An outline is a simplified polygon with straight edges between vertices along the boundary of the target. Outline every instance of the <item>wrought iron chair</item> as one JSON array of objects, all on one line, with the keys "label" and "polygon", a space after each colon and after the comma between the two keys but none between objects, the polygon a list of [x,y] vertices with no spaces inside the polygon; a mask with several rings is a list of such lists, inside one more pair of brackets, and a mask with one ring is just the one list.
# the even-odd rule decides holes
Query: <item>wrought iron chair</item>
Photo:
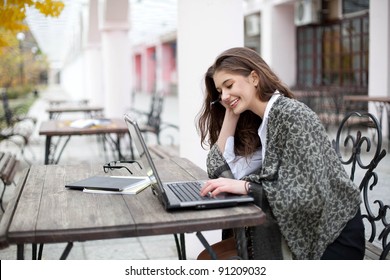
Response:
[{"label": "wrought iron chair", "polygon": [[2,90],[1,95],[2,100],[4,113],[3,120],[6,126],[1,128],[0,133],[0,140],[10,142],[16,145],[19,149],[22,156],[28,164],[29,162],[25,156],[24,152],[26,147],[29,143],[30,138],[35,129],[37,121],[35,118],[26,116],[19,116],[15,115],[9,105],[8,97],[6,92]]},{"label": "wrought iron chair", "polygon": [[158,144],[161,145],[161,132],[166,129],[171,128],[178,130],[180,128],[173,124],[162,122],[161,115],[163,110],[164,102],[164,94],[161,92],[157,92],[151,97],[150,109],[148,112],[142,111],[135,109],[136,108],[131,109],[131,113],[135,114],[137,118],[141,132],[147,136],[147,134],[155,134]]},{"label": "wrought iron chair", "polygon": [[[338,155],[340,160],[350,175],[351,180],[358,184],[364,204],[364,209],[362,209],[362,215],[366,230],[367,239],[366,246],[366,258],[374,258],[385,259],[389,258],[390,244],[389,236],[390,230],[390,206],[385,204],[382,200],[374,191],[379,181],[377,173],[374,170],[382,159],[386,156],[386,152],[382,147],[382,133],[380,124],[376,117],[369,113],[350,112],[343,119],[338,129],[333,145]],[[359,177],[358,174],[363,174],[362,178]],[[356,172],[359,168],[361,172]],[[376,243],[381,245],[373,244]]]}]

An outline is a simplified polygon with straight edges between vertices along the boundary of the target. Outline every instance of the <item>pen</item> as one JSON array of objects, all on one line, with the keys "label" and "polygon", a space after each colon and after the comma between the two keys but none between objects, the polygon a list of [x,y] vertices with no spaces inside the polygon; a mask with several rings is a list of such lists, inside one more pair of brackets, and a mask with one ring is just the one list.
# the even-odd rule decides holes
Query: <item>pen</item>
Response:
[{"label": "pen", "polygon": [[221,98],[219,98],[215,100],[211,102],[210,101],[210,105],[213,105],[219,102],[220,100],[221,102]]}]

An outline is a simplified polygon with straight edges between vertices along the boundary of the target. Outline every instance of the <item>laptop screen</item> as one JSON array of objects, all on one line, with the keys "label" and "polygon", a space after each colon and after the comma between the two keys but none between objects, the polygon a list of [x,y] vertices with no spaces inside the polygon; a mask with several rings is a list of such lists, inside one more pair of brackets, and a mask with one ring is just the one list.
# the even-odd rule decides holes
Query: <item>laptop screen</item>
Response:
[{"label": "laptop screen", "polygon": [[[162,187],[162,183],[156,169],[141,132],[135,119],[131,118],[129,115],[125,115],[125,119],[130,135],[131,140],[130,144],[135,146],[136,151],[133,150],[133,155],[135,160],[139,159],[142,163],[142,164],[146,171],[146,174],[149,178],[152,183],[152,187],[154,191],[156,191],[161,200],[164,190]],[[134,154],[135,151],[138,154]]]}]

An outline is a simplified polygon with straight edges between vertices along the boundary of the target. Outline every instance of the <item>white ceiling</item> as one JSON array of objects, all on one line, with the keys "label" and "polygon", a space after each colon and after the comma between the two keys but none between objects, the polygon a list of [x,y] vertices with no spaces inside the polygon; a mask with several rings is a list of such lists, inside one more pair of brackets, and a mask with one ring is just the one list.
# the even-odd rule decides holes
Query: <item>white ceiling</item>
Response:
[{"label": "white ceiling", "polygon": [[[70,48],[72,48],[71,44],[77,44],[74,39],[78,40],[80,31],[81,15],[86,13],[89,0],[62,0],[66,6],[58,18],[45,17],[34,9],[27,10],[27,16],[26,20],[31,30],[41,49],[48,57],[51,62],[59,67],[63,64]],[[129,35],[133,44],[137,44],[176,30],[177,14],[177,0],[129,0],[130,4],[130,30]]]}]

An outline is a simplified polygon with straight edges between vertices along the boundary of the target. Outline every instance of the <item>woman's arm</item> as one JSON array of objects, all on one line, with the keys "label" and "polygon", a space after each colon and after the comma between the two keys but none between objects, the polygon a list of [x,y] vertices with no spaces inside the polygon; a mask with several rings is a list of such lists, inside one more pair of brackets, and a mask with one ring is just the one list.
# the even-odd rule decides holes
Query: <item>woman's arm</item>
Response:
[{"label": "woman's arm", "polygon": [[236,128],[240,115],[238,115],[234,114],[232,110],[227,108],[226,109],[224,119],[220,133],[217,141],[217,145],[222,154],[224,153],[226,142],[228,137],[230,136],[234,136]]}]

